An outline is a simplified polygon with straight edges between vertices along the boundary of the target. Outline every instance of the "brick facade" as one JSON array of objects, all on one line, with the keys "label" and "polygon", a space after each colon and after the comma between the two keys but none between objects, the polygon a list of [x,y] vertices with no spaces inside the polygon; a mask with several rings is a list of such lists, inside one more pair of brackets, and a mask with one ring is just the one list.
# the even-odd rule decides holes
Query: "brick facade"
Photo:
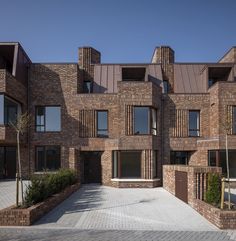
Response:
[{"label": "brick facade", "polygon": [[[197,72],[186,64],[182,66],[182,70],[190,71],[182,74],[183,80],[177,78],[175,74],[175,67],[174,51],[169,47],[155,48],[151,64],[125,64],[105,65],[101,64],[101,54],[96,50],[90,47],[79,48],[78,54],[79,58],[78,63],[28,63],[27,82],[17,81],[17,77],[10,74],[5,69],[0,69],[0,92],[8,95],[22,104],[23,111],[28,110],[31,116],[31,121],[29,130],[23,138],[22,145],[22,151],[24,170],[24,175],[28,176],[35,172],[36,154],[36,146],[46,146],[55,145],[60,146],[61,167],[77,169],[78,175],[84,174],[82,152],[102,152],[101,159],[101,184],[119,187],[150,187],[161,185],[162,179],[162,164],[170,164],[170,152],[175,151],[187,151],[189,155],[189,164],[196,166],[208,166],[208,151],[221,149],[225,148],[225,138],[222,128],[225,110],[232,116],[232,106],[236,105],[236,87],[234,82],[236,73],[234,59],[230,58],[223,62],[231,61],[230,65],[216,62],[213,67],[228,67],[233,68],[228,81],[219,81],[209,88],[207,87],[208,79],[207,74],[208,64],[200,65],[204,67]],[[141,151],[141,173],[140,180],[125,180],[112,178],[112,151]],[[56,106],[61,106],[61,132],[36,132],[35,127],[36,106]],[[134,106],[147,106],[157,109],[157,135],[134,135]],[[108,110],[108,138],[100,138],[97,134],[97,110]],[[200,110],[200,137],[189,137],[189,110]],[[122,68],[144,68],[146,72],[143,81],[122,81]],[[1,145],[15,144],[14,135],[9,127],[0,125],[0,139]],[[85,93],[83,87],[85,81],[92,81],[94,89],[93,93]],[[236,138],[232,133],[229,137],[229,149],[236,149]],[[199,85],[196,78],[200,78],[205,87],[206,91],[197,92]],[[157,176],[154,177],[154,152],[157,152]],[[167,81],[169,85],[169,92],[164,94],[163,81]],[[182,89],[182,92],[175,93],[175,89]],[[183,81],[183,88],[180,86]]]}]

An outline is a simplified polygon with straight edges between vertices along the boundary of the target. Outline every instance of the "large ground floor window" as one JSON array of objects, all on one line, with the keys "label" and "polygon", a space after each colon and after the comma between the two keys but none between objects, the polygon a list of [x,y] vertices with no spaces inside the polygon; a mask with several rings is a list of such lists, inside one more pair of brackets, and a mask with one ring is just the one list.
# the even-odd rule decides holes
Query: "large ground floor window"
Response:
[{"label": "large ground floor window", "polygon": [[[226,151],[224,150],[211,150],[209,151],[208,152],[208,165],[211,166],[217,166],[222,167],[222,172],[225,176],[227,172],[226,163]],[[230,178],[236,178],[236,150],[229,150],[228,154],[229,154],[228,158],[229,162],[229,172]]]},{"label": "large ground floor window", "polygon": [[61,165],[60,154],[60,146],[37,146],[36,149],[36,162],[35,171],[53,171],[59,169]]},{"label": "large ground floor window", "polygon": [[141,178],[141,151],[113,151],[113,178]]}]

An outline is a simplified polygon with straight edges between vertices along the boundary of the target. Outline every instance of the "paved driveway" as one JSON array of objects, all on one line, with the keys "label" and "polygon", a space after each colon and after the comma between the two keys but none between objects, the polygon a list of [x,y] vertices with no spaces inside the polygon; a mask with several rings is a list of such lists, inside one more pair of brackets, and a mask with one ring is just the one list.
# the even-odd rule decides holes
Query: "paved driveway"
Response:
[{"label": "paved driveway", "polygon": [[146,189],[120,189],[96,185],[84,185],[80,190],[75,193],[68,199],[36,223],[34,227],[41,228],[70,228],[81,229],[104,230],[177,230],[212,231],[218,229],[210,223],[188,205],[179,200],[162,188]]},{"label": "paved driveway", "polygon": [[[14,204],[15,204],[16,196],[16,184],[14,180],[12,181],[0,181],[0,209],[2,209],[10,206]],[[24,181],[24,186],[26,186],[28,182],[26,181]],[[20,196],[20,200],[21,202],[21,198]]]}]

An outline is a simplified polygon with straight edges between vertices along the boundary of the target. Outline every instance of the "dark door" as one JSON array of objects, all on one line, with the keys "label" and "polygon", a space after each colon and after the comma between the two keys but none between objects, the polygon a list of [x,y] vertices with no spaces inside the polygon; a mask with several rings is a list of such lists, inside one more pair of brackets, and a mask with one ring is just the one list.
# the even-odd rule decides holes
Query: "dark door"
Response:
[{"label": "dark door", "polygon": [[82,158],[83,167],[84,171],[83,179],[83,183],[101,183],[101,152],[83,152],[81,156]]},{"label": "dark door", "polygon": [[0,147],[0,178],[15,178],[16,172],[16,148],[14,147]]},{"label": "dark door", "polygon": [[188,203],[188,187],[187,172],[175,171],[175,196],[185,202]]}]

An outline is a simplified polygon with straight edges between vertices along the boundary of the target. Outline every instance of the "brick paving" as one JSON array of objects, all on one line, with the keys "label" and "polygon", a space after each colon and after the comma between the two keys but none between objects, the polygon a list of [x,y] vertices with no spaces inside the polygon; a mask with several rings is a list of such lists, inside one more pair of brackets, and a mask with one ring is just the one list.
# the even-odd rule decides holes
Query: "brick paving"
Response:
[{"label": "brick paving", "polygon": [[[3,209],[12,205],[15,204],[16,195],[15,197],[16,189],[16,185],[14,180],[10,181],[0,181],[0,209]],[[28,182],[26,181],[24,181],[24,187],[26,186]],[[21,198],[20,196],[20,200],[21,202]]]},{"label": "brick paving", "polygon": [[36,240],[45,241],[93,241],[139,241],[137,240],[147,241],[156,240],[154,241],[162,240],[169,241],[167,240],[173,241],[177,240],[182,241],[195,241],[232,240],[227,232],[219,231],[161,231],[121,230],[89,230],[67,229],[46,229],[24,228],[7,228],[0,228],[0,241],[13,241],[17,240],[32,241]]},{"label": "brick paving", "polygon": [[49,213],[36,223],[35,227],[68,228],[102,230],[160,230],[185,231],[189,230],[200,231],[213,231],[218,229],[205,219],[188,205],[178,199],[162,188],[148,189],[120,189],[98,185],[85,185],[68,199]]}]

